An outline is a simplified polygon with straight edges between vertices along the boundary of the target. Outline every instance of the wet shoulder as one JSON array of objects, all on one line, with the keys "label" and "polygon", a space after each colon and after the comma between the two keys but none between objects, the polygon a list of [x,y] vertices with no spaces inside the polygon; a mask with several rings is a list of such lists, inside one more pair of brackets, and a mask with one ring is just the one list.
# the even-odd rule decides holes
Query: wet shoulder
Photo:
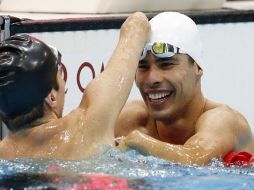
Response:
[{"label": "wet shoulder", "polygon": [[245,119],[242,114],[233,108],[226,104],[219,103],[208,100],[207,101],[206,106],[205,106],[203,114],[212,114],[221,115],[225,115],[232,118],[233,119],[239,120],[243,120]]},{"label": "wet shoulder", "polygon": [[235,130],[239,131],[240,130],[249,131],[250,128],[248,123],[245,117],[239,112],[233,108],[228,105],[214,102],[208,100],[205,107],[203,114],[200,116],[200,120],[207,120],[211,122],[213,121],[214,123],[218,121],[220,121],[222,125],[227,126],[231,126],[235,128]]},{"label": "wet shoulder", "polygon": [[82,108],[77,108],[73,110],[65,116],[59,120],[59,124],[60,123],[65,126],[68,127],[74,128],[72,127],[74,126],[79,127],[77,126],[83,125],[84,121],[88,118],[86,118],[87,114],[87,110]]},{"label": "wet shoulder", "polygon": [[115,136],[125,136],[131,132],[132,131],[138,129],[143,129],[146,125],[148,121],[148,112],[145,103],[141,100],[133,100],[128,102],[127,102],[121,112],[115,127]]},{"label": "wet shoulder", "polygon": [[227,105],[210,102],[207,106],[207,107],[203,115],[208,115],[208,117],[213,118],[209,121],[215,120],[219,120],[221,122],[221,126],[218,126],[218,128],[222,127],[223,128],[222,132],[232,132],[235,136],[237,140],[238,144],[236,147],[236,150],[248,151],[253,154],[254,154],[254,138],[252,133],[251,128],[247,120],[243,114]]},{"label": "wet shoulder", "polygon": [[127,102],[123,109],[122,109],[121,113],[122,117],[127,117],[125,116],[132,117],[133,117],[137,119],[142,119],[147,120],[149,115],[148,112],[147,108],[143,100],[133,100],[128,102]]}]

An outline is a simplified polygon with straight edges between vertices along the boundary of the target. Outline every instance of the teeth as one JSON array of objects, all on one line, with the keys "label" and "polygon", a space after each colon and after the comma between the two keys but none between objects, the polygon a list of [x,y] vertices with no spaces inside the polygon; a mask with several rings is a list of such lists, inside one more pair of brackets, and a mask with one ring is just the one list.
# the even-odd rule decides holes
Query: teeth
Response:
[{"label": "teeth", "polygon": [[151,99],[155,100],[156,99],[160,99],[165,97],[171,94],[169,93],[171,92],[161,92],[163,93],[158,93],[154,94],[154,93],[152,94],[148,94],[148,97]]}]

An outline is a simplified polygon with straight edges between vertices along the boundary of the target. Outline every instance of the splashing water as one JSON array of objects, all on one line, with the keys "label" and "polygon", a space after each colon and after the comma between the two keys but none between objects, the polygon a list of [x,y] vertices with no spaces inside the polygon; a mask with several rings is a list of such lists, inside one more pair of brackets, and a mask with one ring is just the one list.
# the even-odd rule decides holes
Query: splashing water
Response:
[{"label": "splashing water", "polygon": [[184,165],[173,163],[150,156],[144,156],[133,150],[123,153],[116,149],[111,147],[105,146],[103,155],[97,156],[93,156],[87,159],[79,161],[65,161],[46,159],[32,159],[28,158],[24,159],[8,160],[0,160],[0,180],[4,179],[5,176],[21,173],[30,173],[43,174],[56,173],[73,173],[77,174],[98,173],[103,173],[128,179],[130,184],[136,189],[157,190],[155,189],[186,190],[194,189],[196,190],[207,189],[205,190],[229,189],[233,190],[242,189],[250,190],[254,188],[254,167],[249,168],[231,167],[224,167],[223,163],[218,160],[214,160],[207,166]]}]

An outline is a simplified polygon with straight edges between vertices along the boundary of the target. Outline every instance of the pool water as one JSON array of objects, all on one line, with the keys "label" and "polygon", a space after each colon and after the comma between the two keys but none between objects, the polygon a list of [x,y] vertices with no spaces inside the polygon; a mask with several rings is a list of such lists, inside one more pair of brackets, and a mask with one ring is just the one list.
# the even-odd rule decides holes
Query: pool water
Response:
[{"label": "pool water", "polygon": [[[129,185],[130,189],[151,190],[205,190],[254,190],[254,166],[242,168],[238,167],[224,167],[223,163],[219,160],[213,160],[208,166],[196,166],[184,165],[173,163],[150,156],[144,156],[133,150],[123,153],[113,148],[105,146],[103,155],[99,156],[94,156],[81,161],[65,161],[45,159],[18,159],[9,161],[5,160],[0,160],[0,189],[68,189],[73,183],[79,179],[81,175],[93,173],[100,174],[104,174],[117,177],[113,180],[126,179]],[[48,177],[47,179],[38,177],[45,175]],[[56,184],[56,180],[52,181],[53,178],[58,180]],[[90,188],[81,188],[85,190]],[[111,184],[111,189],[114,189]]]}]

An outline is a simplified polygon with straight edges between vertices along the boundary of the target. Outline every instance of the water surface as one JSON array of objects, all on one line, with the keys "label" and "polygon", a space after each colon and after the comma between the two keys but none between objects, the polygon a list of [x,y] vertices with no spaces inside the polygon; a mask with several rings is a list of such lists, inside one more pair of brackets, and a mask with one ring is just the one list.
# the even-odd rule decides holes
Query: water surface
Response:
[{"label": "water surface", "polygon": [[[0,160],[0,189],[5,189],[3,187],[6,179],[11,180],[21,173],[22,178],[16,178],[14,183],[25,180],[23,174],[64,174],[71,175],[73,179],[78,179],[78,175],[90,173],[101,173],[121,177],[119,178],[127,179],[132,189],[157,190],[202,190],[254,190],[254,167],[243,168],[237,167],[225,167],[222,162],[218,160],[214,160],[207,166],[197,166],[183,165],[170,162],[150,156],[144,156],[133,150],[123,153],[113,148],[108,147],[104,147],[104,154],[100,156],[93,156],[87,159],[80,161],[65,161],[46,159],[32,159],[28,158],[24,159],[9,160]],[[58,182],[56,189],[64,189],[67,187],[63,179],[62,182]],[[50,186],[47,180],[43,186],[37,184],[36,189],[46,189]],[[28,190],[30,184],[25,184]],[[25,176],[26,179],[30,177]],[[35,177],[30,176],[31,179]]]}]

